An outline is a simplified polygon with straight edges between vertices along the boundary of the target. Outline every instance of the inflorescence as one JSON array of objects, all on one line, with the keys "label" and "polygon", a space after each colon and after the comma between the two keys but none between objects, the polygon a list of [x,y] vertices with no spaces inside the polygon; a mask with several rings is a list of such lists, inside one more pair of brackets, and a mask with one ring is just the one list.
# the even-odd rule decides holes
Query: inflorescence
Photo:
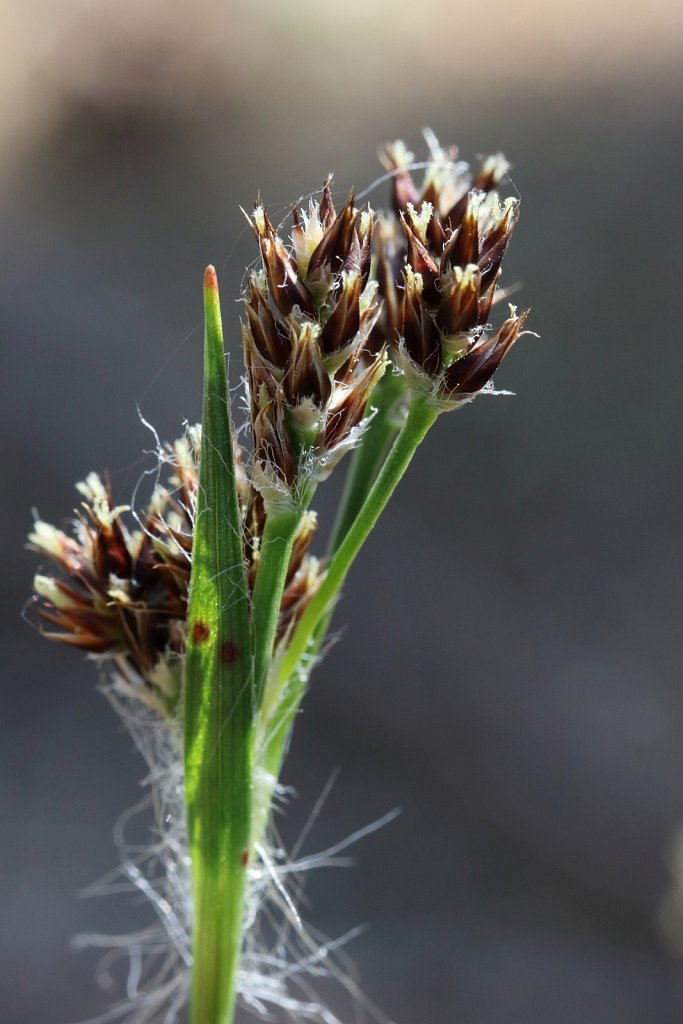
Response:
[{"label": "inflorescence", "polygon": [[[307,209],[293,208],[290,242],[282,240],[259,199],[248,220],[259,246],[262,267],[249,273],[243,292],[242,336],[253,449],[251,457],[236,451],[246,573],[252,587],[259,565],[259,545],[269,510],[290,503],[306,504],[316,484],[325,479],[346,452],[358,445],[373,413],[372,393],[384,374],[400,375],[404,391],[398,405],[405,406],[412,393],[423,394],[441,408],[454,408],[488,388],[496,368],[523,331],[527,314],[514,310],[495,331],[488,320],[498,298],[503,256],[520,212],[517,198],[501,199],[498,190],[510,166],[501,154],[486,158],[474,176],[452,148],[444,150],[431,137],[431,158],[420,188],[410,172],[413,157],[400,142],[387,146],[382,158],[392,182],[391,213],[358,209],[351,194],[337,212],[328,181]],[[173,708],[180,688],[199,451],[199,428],[163,451],[169,482],[157,486],[149,503],[130,528],[126,523],[129,507],[114,506],[109,482],[92,473],[78,487],[84,499],[70,535],[39,520],[34,526],[29,545],[54,563],[57,573],[41,572],[34,581],[38,617],[50,626],[43,635],[108,660],[123,685],[160,708]],[[292,553],[276,636],[285,641],[321,581],[326,566],[308,553],[316,525],[314,512],[303,515]]]},{"label": "inflorescence", "polygon": [[[329,946],[308,945],[298,967],[286,959],[291,927],[304,932],[282,880],[294,870],[272,839],[271,809],[291,727],[345,574],[436,416],[493,390],[491,377],[524,330],[527,314],[512,307],[496,328],[491,313],[506,293],[500,286],[503,259],[519,214],[519,201],[499,194],[510,166],[501,154],[485,158],[475,172],[426,132],[430,155],[421,185],[413,178],[413,155],[398,141],[380,155],[391,183],[391,210],[381,213],[358,206],[353,193],[336,209],[329,180],[308,204],[292,208],[289,237],[282,237],[259,197],[247,218],[261,261],[244,279],[241,329],[250,443],[239,443],[227,430],[221,473],[233,444],[231,538],[238,541],[210,578],[221,579],[225,561],[238,568],[240,609],[246,609],[245,645],[224,636],[214,648],[225,673],[248,647],[252,656],[241,678],[251,698],[242,839],[234,852],[246,879],[236,991],[255,1009],[276,1005],[309,1020],[337,1021],[314,1001],[289,995],[292,978],[329,971]],[[106,669],[107,690],[149,764],[155,840],[151,853],[131,861],[122,840],[122,873],[153,902],[161,924],[147,936],[149,958],[161,957],[156,992],[138,985],[139,1004],[130,1021],[171,1020],[190,990],[191,934],[197,920],[190,879],[197,864],[188,851],[202,830],[186,812],[192,765],[196,771],[194,798],[202,779],[191,745],[204,736],[203,703],[191,729],[187,706],[192,666],[211,684],[210,627],[188,610],[197,593],[193,571],[202,565],[202,551],[217,549],[213,525],[207,535],[202,468],[214,465],[211,432],[195,425],[173,444],[157,447],[158,473],[151,497],[141,509],[115,503],[108,477],[92,473],[77,486],[83,500],[68,533],[37,519],[28,546],[53,564],[34,577],[34,608],[43,636],[86,652]],[[316,491],[346,454],[356,449],[326,557],[310,554],[317,523],[310,505]],[[273,927],[271,900],[289,921],[271,950],[259,935],[258,915]],[[207,281],[220,319],[215,272],[209,267]],[[214,364],[225,378],[220,334]],[[128,1001],[101,1019],[114,1019],[130,1009]],[[179,759],[184,740],[191,761]],[[132,954],[131,974],[140,981]]]}]

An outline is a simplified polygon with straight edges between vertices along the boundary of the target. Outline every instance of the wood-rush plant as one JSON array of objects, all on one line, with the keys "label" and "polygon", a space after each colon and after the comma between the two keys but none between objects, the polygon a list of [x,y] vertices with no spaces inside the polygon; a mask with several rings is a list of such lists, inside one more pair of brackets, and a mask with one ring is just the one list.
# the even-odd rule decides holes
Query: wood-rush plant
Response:
[{"label": "wood-rush plant", "polygon": [[[130,949],[129,997],[100,1020],[175,1021],[188,1000],[191,1024],[231,1024],[236,998],[259,1013],[278,1005],[300,1020],[336,1020],[311,994],[308,977],[335,970],[331,946],[318,944],[302,929],[287,880],[307,863],[287,860],[274,839],[271,814],[291,729],[347,573],[419,446],[439,416],[492,389],[491,376],[522,331],[526,317],[513,308],[497,329],[490,326],[505,251],[518,215],[518,200],[498,196],[509,165],[501,155],[487,158],[474,176],[453,149],[445,151],[428,135],[431,152],[421,189],[413,180],[413,158],[400,143],[387,147],[384,160],[393,191],[390,214],[357,208],[352,194],[337,211],[328,182],[306,208],[293,208],[290,239],[283,241],[259,199],[248,221],[260,252],[260,266],[245,278],[242,327],[246,399],[252,443],[247,452],[237,440],[229,401],[216,273],[211,266],[204,272],[204,389],[202,422],[172,446],[156,446],[160,473],[145,511],[115,505],[108,481],[92,473],[78,488],[84,498],[69,535],[39,520],[30,536],[30,547],[54,562],[60,572],[35,576],[36,609],[46,637],[81,648],[106,668],[105,689],[128,725],[150,767],[149,786],[155,821],[151,848],[130,848],[118,826],[123,874],[154,903],[158,925],[123,940],[110,940],[112,960],[124,946]],[[346,485],[325,558],[309,554],[317,521],[310,507],[317,488],[352,449]],[[289,956],[292,933],[298,937],[299,955]],[[286,924],[271,925],[278,909]]]}]

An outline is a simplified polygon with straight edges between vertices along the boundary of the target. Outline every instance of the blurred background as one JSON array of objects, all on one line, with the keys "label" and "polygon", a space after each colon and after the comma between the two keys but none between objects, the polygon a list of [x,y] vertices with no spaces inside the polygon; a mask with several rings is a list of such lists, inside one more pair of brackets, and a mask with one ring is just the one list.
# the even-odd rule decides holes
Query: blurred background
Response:
[{"label": "blurred background", "polygon": [[[281,828],[293,841],[334,769],[342,768],[307,848],[322,848],[399,805],[403,815],[356,848],[357,868],[321,873],[310,879],[308,919],[333,937],[364,921],[370,926],[350,947],[368,995],[396,1024],[672,1024],[683,1019],[683,970],[663,941],[657,913],[671,880],[666,854],[683,818],[683,358],[680,299],[683,130],[683,7],[674,0],[646,4],[493,0],[480,10],[456,0],[322,3],[231,0],[40,0],[4,7],[0,68],[0,184],[3,512],[8,571],[0,600],[3,651],[1,1018],[4,1024],[65,1024],[103,1012],[111,998],[94,985],[94,957],[68,947],[77,932],[125,929],[140,918],[124,899],[81,900],[77,893],[116,863],[110,830],[116,817],[139,798],[143,764],[95,686],[95,671],[73,652],[40,641],[19,617],[36,563],[22,548],[34,506],[46,520],[63,524],[78,500],[72,485],[92,468],[110,468],[117,498],[126,501],[143,468],[139,453],[151,443],[135,408],[169,439],[200,411],[201,275],[206,262],[219,268],[229,349],[237,356],[239,286],[244,264],[255,255],[237,205],[250,205],[259,188],[275,215],[334,171],[337,192],[367,188],[380,173],[376,146],[400,136],[422,157],[424,124],[468,158],[503,149],[524,208],[506,265],[542,339],[525,339],[496,377],[516,398],[483,399],[437,425],[351,576],[336,623],[346,632],[316,675],[283,777],[299,794]],[[315,503],[328,523],[336,491],[331,483]],[[386,185],[369,196],[375,207],[387,203]]]}]

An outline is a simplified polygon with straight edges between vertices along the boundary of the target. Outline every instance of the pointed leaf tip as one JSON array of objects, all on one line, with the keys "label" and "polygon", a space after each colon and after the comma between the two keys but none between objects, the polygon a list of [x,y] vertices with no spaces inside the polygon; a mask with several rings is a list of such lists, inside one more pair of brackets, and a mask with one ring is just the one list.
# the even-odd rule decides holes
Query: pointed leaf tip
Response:
[{"label": "pointed leaf tip", "polygon": [[211,265],[209,265],[204,272],[203,284],[205,289],[216,291],[218,290],[218,283],[215,268]]}]

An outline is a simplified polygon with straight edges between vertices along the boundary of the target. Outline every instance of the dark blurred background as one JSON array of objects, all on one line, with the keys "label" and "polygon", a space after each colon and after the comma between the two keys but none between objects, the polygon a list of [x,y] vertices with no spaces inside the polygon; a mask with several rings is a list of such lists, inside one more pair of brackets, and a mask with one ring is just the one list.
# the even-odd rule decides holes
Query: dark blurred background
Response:
[{"label": "dark blurred background", "polygon": [[[322,848],[400,804],[402,817],[358,846],[356,869],[319,873],[309,882],[310,920],[333,936],[367,920],[371,927],[351,945],[367,993],[397,1024],[672,1024],[683,1019],[683,973],[656,924],[670,880],[666,851],[683,820],[683,359],[680,304],[683,8],[674,0],[647,4],[494,0],[481,9],[449,0],[282,4],[274,0],[43,1],[5,10],[1,67],[0,184],[3,508],[8,573],[2,592],[3,697],[1,1018],[4,1024],[66,1024],[103,1011],[109,999],[93,982],[94,957],[68,948],[75,932],[127,928],[134,916],[124,899],[80,900],[77,891],[113,867],[112,821],[140,796],[141,760],[95,687],[95,671],[73,652],[42,643],[20,619],[36,560],[22,549],[34,505],[46,520],[63,523],[78,499],[72,485],[92,468],[110,468],[118,499],[127,500],[150,442],[135,407],[169,439],[200,411],[201,275],[207,261],[218,267],[230,350],[237,356],[239,282],[254,249],[239,211],[260,189],[275,214],[334,170],[338,193],[367,187],[379,173],[376,146],[400,136],[421,156],[424,124],[467,157],[503,149],[524,209],[506,265],[542,338],[522,342],[496,377],[516,398],[487,399],[439,421],[349,580],[337,624],[348,629],[319,671],[299,723],[284,778],[300,793],[282,830],[294,839],[335,767],[342,771],[308,842]],[[316,501],[322,519],[330,520],[333,484]],[[388,201],[384,185],[370,195],[375,207]]]}]

